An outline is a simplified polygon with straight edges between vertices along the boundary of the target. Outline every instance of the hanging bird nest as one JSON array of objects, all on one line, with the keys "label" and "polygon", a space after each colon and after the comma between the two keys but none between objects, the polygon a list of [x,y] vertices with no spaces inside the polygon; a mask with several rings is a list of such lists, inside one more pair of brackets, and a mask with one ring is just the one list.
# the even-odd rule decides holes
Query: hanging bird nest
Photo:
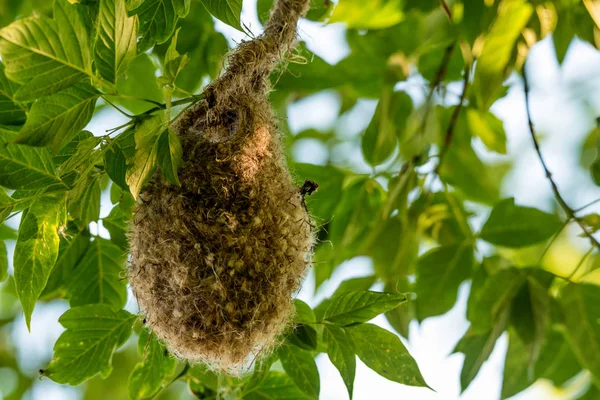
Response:
[{"label": "hanging bird nest", "polygon": [[228,67],[221,77],[206,88],[204,100],[186,111],[172,126],[182,140],[183,164],[179,171],[181,187],[171,184],[158,171],[140,195],[131,228],[131,260],[128,272],[129,281],[147,322],[173,353],[192,362],[197,361],[234,373],[239,372],[256,354],[273,349],[279,335],[290,322],[293,311],[292,297],[299,288],[309,261],[313,240],[311,222],[298,187],[294,184],[284,158],[277,122],[267,98],[270,89],[269,75],[294,45],[298,19],[308,10],[308,0],[278,0],[262,35],[253,40],[241,43],[228,58]]}]

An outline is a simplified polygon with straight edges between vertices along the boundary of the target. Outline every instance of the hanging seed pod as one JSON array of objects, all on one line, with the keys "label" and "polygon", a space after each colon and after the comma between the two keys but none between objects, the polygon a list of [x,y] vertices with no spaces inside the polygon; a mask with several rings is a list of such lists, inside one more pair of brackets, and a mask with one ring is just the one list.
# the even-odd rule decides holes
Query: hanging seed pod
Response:
[{"label": "hanging seed pod", "polygon": [[292,297],[299,287],[308,263],[313,240],[310,218],[303,203],[303,195],[293,182],[285,162],[275,117],[268,101],[269,75],[294,44],[298,19],[308,10],[308,0],[279,0],[273,9],[262,36],[239,45],[229,58],[229,66],[222,76],[206,88],[204,100],[185,112],[173,127],[180,137],[183,150],[183,164],[179,172],[181,187],[171,184],[158,172],[140,195],[131,228],[131,260],[128,272],[129,282],[148,323],[174,354],[191,361],[198,361],[236,373],[259,352],[272,349],[278,336],[290,322],[293,311]]}]

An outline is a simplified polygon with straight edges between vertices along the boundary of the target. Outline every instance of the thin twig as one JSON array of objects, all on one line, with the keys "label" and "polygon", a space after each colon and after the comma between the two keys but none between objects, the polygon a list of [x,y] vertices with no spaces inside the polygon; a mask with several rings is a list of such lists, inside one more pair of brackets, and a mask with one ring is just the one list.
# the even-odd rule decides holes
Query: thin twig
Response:
[{"label": "thin twig", "polygon": [[442,60],[439,66],[433,81],[431,82],[430,86],[430,90],[426,100],[426,105],[428,105],[431,101],[435,92],[435,90],[441,83],[446,75],[451,58],[453,52],[456,44],[455,41],[446,47]]},{"label": "thin twig", "polygon": [[545,174],[551,185],[552,190],[557,201],[566,214],[568,218],[574,220],[579,225],[594,247],[600,248],[600,244],[596,238],[588,231],[582,219],[576,216],[574,211],[566,202],[562,196],[543,157],[539,144],[537,140],[531,114],[529,96],[529,92],[530,90],[526,70],[526,64],[523,67],[523,77],[526,108],[529,130],[537,155],[544,170]]},{"label": "thin twig", "polygon": [[576,213],[580,212],[589,207],[598,203],[600,203],[600,198],[597,199],[592,201],[574,210],[573,209],[574,213]]},{"label": "thin twig", "polygon": [[465,102],[467,93],[469,86],[470,70],[471,72],[470,64],[467,63],[464,72],[463,84],[463,88],[459,102],[453,111],[450,122],[446,131],[444,139],[444,143],[440,151],[439,160],[438,164],[435,170],[435,173],[438,174],[440,170],[446,155],[449,149],[452,142],[456,125],[461,112]]},{"label": "thin twig", "polygon": [[115,109],[120,113],[125,116],[129,118],[134,118],[134,116],[127,113],[121,109],[109,100],[107,99],[105,95],[103,95],[101,96],[104,101]]},{"label": "thin twig", "polygon": [[572,221],[568,220],[562,226],[559,231],[555,233],[544,249],[540,256],[538,263],[538,265],[541,265],[541,263],[548,252],[552,246],[564,230],[569,224]]},{"label": "thin twig", "polygon": [[[195,103],[205,98],[204,94],[199,94],[201,95],[196,95],[182,99],[171,102],[171,107],[173,107],[190,103],[194,104]],[[143,116],[149,115],[157,111],[165,110],[168,106],[165,104],[161,104],[144,112],[135,116],[139,118]]]},{"label": "thin twig", "polygon": [[580,268],[591,254],[593,252],[594,248],[592,246],[579,262],[575,269],[573,270],[567,278],[568,281],[571,281],[574,277]]},{"label": "thin twig", "polygon": [[446,14],[451,21],[452,19],[452,12],[449,6],[445,0],[440,0],[441,6],[443,10]]}]

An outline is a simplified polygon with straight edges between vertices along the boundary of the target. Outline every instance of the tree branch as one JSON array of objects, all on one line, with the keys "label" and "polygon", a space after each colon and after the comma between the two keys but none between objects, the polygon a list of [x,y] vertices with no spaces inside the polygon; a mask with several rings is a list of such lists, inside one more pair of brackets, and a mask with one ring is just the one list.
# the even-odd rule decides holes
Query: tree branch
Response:
[{"label": "tree branch", "polygon": [[469,87],[469,83],[470,73],[471,69],[470,64],[467,64],[464,71],[463,88],[458,105],[454,109],[451,118],[450,122],[446,131],[444,139],[444,143],[440,151],[439,157],[439,161],[434,172],[438,175],[446,155],[449,149],[453,139],[455,128],[457,122],[465,102],[467,93]]},{"label": "tree branch", "polygon": [[523,76],[526,110],[530,135],[532,139],[537,155],[544,170],[545,174],[551,185],[552,190],[557,201],[566,214],[568,218],[574,221],[579,225],[594,247],[600,248],[600,244],[597,240],[587,229],[583,221],[575,215],[575,211],[568,205],[562,196],[543,157],[539,144],[537,140],[531,114],[529,96],[530,90],[526,70],[526,64],[523,67]]}]

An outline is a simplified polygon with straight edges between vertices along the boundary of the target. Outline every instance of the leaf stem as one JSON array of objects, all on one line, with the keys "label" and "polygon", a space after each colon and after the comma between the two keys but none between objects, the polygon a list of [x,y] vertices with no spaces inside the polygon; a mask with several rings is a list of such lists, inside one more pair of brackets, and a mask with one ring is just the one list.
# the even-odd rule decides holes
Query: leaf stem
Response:
[{"label": "leaf stem", "polygon": [[134,118],[134,116],[130,114],[127,113],[117,106],[114,103],[107,99],[106,95],[103,95],[101,96],[104,101],[115,109],[120,113],[125,116],[129,118]]},{"label": "leaf stem", "polygon": [[566,202],[562,196],[543,157],[536,135],[531,114],[529,97],[530,91],[526,70],[526,63],[523,67],[523,76],[526,111],[530,135],[532,139],[535,150],[544,170],[546,176],[550,183],[554,196],[559,204],[566,214],[568,218],[574,220],[579,225],[594,247],[600,248],[600,244],[596,238],[588,231],[582,219],[576,216],[574,211]]}]

